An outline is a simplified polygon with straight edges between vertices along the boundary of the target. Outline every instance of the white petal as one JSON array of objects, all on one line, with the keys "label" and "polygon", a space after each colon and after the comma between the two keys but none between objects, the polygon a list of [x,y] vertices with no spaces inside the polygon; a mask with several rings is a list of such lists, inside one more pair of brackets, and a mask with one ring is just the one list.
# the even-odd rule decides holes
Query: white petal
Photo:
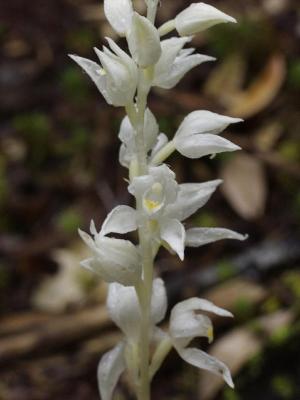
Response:
[{"label": "white petal", "polygon": [[230,387],[234,387],[230,372],[227,366],[222,362],[202,351],[196,348],[186,348],[179,351],[180,356],[188,363],[201,369],[207,370],[217,375],[220,375]]},{"label": "white petal", "polygon": [[107,282],[118,282],[126,286],[131,286],[136,284],[140,278],[141,274],[141,269],[140,258],[138,250],[130,241],[106,237],[99,235],[95,237],[95,241],[88,239],[88,235],[80,231],[81,236],[83,239],[93,251],[93,257],[83,261],[81,265],[99,275]]},{"label": "white petal", "polygon": [[210,312],[220,316],[227,317],[232,317],[233,315],[228,311],[216,306],[211,302],[205,299],[198,298],[194,297],[183,301],[175,305],[172,310],[171,315],[171,319],[176,318],[182,314],[183,313],[189,311],[201,311]]},{"label": "white petal", "polygon": [[195,67],[205,62],[216,60],[214,57],[198,54],[193,54],[195,55],[190,55],[186,57],[179,58],[175,60],[169,72],[166,76],[162,76],[161,79],[157,79],[154,83],[154,85],[158,86],[165,89],[170,89],[177,85],[179,81],[183,78],[185,74]]},{"label": "white petal", "polygon": [[124,234],[133,231],[137,229],[136,210],[128,206],[117,206],[109,213],[104,222],[101,229],[101,234],[106,235],[110,233],[115,233]]},{"label": "white petal", "polygon": [[152,159],[168,142],[168,138],[164,133],[160,133],[157,138],[156,144],[155,145],[152,150],[151,155]]},{"label": "white petal", "polygon": [[112,100],[109,95],[107,91],[107,85],[106,80],[105,73],[98,64],[90,60],[74,55],[70,55],[70,58],[74,60],[89,76],[95,84],[107,102],[108,104],[112,104]]},{"label": "white petal", "polygon": [[127,37],[128,41],[129,48],[132,55],[137,64],[144,68],[148,66],[156,64],[160,57],[161,53],[160,39],[159,34],[157,30],[151,22],[146,18],[134,12],[131,28],[129,33]]},{"label": "white petal", "polygon": [[243,235],[228,229],[218,228],[192,228],[186,231],[186,238],[185,245],[191,247],[199,247],[209,243],[224,239],[234,239],[243,241],[247,239],[248,235]]},{"label": "white petal", "polygon": [[208,134],[217,134],[221,132],[231,124],[241,122],[242,120],[238,118],[234,118],[214,113],[204,110],[199,110],[191,113],[185,118],[179,127],[176,133],[175,137],[180,138],[178,137],[189,136],[195,134],[203,133]]},{"label": "white petal", "polygon": [[101,359],[99,364],[97,374],[99,390],[102,400],[111,400],[112,398],[113,392],[122,373],[125,369],[124,350],[124,343],[121,342],[110,351],[104,354]]},{"label": "white petal", "polygon": [[130,27],[133,12],[131,0],[104,0],[104,11],[107,19],[116,32],[122,36],[126,34],[126,33]]},{"label": "white petal", "polygon": [[144,129],[146,133],[145,138],[145,143],[146,151],[148,152],[154,145],[157,139],[157,138],[159,131],[159,127],[156,119],[154,115],[151,111],[151,110],[147,108],[145,114],[145,125]]},{"label": "white petal", "polygon": [[236,20],[228,15],[222,12],[214,7],[204,3],[193,3],[188,7],[180,13],[179,13],[175,19],[175,25],[178,32],[181,36],[192,35],[202,31],[211,27],[219,23],[236,22]]},{"label": "white petal", "polygon": [[[140,308],[135,289],[132,287],[125,287],[117,283],[110,284],[107,299],[107,306],[110,317],[115,323],[124,333],[129,341],[137,341],[139,337],[140,323],[141,319]],[[160,278],[156,278],[153,282],[151,305],[151,315],[153,327],[164,318],[167,307],[167,299],[165,287],[163,282]]]},{"label": "white petal", "polygon": [[167,214],[171,217],[176,217],[181,221],[186,219],[193,214],[200,208],[204,206],[216,189],[222,182],[222,180],[214,180],[209,182],[199,183],[192,183],[180,184],[176,202],[168,207]]},{"label": "white petal", "polygon": [[162,321],[165,316],[167,309],[167,295],[165,285],[163,280],[159,278],[155,278],[153,282],[153,292],[151,302],[151,314],[152,320],[154,324],[157,324]]},{"label": "white petal", "polygon": [[196,158],[200,158],[207,155],[225,152],[240,150],[241,148],[228,140],[218,136],[211,134],[201,134],[197,135],[182,137],[175,137],[174,142],[176,149],[183,155],[189,158],[195,159]]},{"label": "white petal", "polygon": [[137,340],[139,335],[140,317],[140,312],[138,299],[134,287],[125,287],[117,283],[111,283],[109,287],[107,299],[107,307],[110,317],[114,322],[124,333],[127,337],[128,340]]},{"label": "white petal", "polygon": [[160,232],[161,239],[165,241],[172,249],[172,250],[176,252],[182,261],[184,258],[185,236],[185,230],[183,225],[176,219],[165,219],[161,221]]}]

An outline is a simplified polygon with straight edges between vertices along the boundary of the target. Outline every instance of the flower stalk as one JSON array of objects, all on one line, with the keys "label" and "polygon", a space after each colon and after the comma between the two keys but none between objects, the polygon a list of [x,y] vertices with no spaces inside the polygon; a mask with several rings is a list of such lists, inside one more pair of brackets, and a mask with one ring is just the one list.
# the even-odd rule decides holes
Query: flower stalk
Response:
[{"label": "flower stalk", "polygon": [[[128,169],[129,181],[128,191],[135,199],[135,209],[126,205],[117,206],[109,213],[98,232],[93,220],[90,229],[91,235],[81,231],[80,235],[91,250],[91,257],[81,262],[82,266],[100,275],[108,284],[107,308],[111,318],[124,334],[124,339],[101,358],[98,369],[99,390],[102,400],[111,400],[115,388],[122,373],[127,370],[131,379],[138,400],[151,400],[150,387],[151,381],[172,348],[188,363],[223,377],[226,383],[234,387],[227,365],[189,344],[197,336],[207,337],[211,342],[213,330],[211,320],[200,311],[231,317],[230,313],[203,299],[194,298],[180,302],[171,311],[169,330],[165,331],[157,326],[164,319],[167,309],[167,296],[164,282],[155,276],[154,260],[162,245],[183,260],[185,247],[197,247],[223,239],[245,240],[246,236],[223,228],[196,228],[186,229],[183,222],[207,202],[222,181],[215,180],[209,182],[177,184],[174,173],[164,162],[175,150],[190,159],[241,149],[219,135],[229,124],[238,123],[240,119],[227,117],[204,110],[193,111],[183,120],[174,136],[170,141],[164,133],[160,133],[158,124],[147,104],[149,92],[155,86],[165,89],[172,89],[189,70],[214,58],[195,53],[193,48],[184,48],[192,39],[192,35],[219,23],[236,22],[233,18],[211,6],[201,3],[194,3],[158,29],[154,26],[159,0],[145,0],[147,7],[146,18],[135,11],[131,0],[104,0],[105,15],[113,28],[119,35],[126,38],[130,55],[121,49],[115,42],[108,38],[108,47],[95,50],[101,64],[76,56],[70,56],[91,78],[107,102],[116,107],[124,107],[127,114],[120,126],[119,136],[121,143],[119,158],[121,165]],[[113,238],[110,234],[124,234],[138,231],[138,243],[134,244],[129,240]],[[175,29],[180,36],[164,40],[160,38]]]}]

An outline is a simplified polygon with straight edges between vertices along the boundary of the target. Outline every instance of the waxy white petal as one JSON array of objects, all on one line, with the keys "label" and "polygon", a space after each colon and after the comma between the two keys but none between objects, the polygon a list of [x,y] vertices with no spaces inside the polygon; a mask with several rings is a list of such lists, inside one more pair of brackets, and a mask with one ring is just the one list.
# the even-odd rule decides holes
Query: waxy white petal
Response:
[{"label": "waxy white petal", "polygon": [[131,0],[104,0],[104,10],[106,17],[113,28],[119,35],[124,36],[129,29],[131,25],[131,21],[133,13],[132,3]]},{"label": "waxy white petal", "polygon": [[184,258],[185,236],[185,230],[183,225],[176,219],[164,219],[161,223],[160,229],[160,233],[161,239],[165,241],[172,249],[173,251],[177,253],[181,260],[185,259]]},{"label": "waxy white petal", "polygon": [[[107,307],[111,318],[115,323],[124,333],[129,341],[137,341],[139,336],[140,323],[141,319],[140,308],[135,289],[132,287],[125,287],[117,283],[110,284],[107,299]],[[167,299],[165,286],[163,282],[160,278],[156,278],[153,282],[151,305],[151,316],[153,327],[164,318],[167,307]]]},{"label": "waxy white petal", "polygon": [[242,122],[242,119],[225,116],[208,111],[204,110],[199,110],[191,113],[183,120],[177,131],[175,136],[176,138],[198,134],[217,134],[221,132],[231,124],[236,123]]},{"label": "waxy white petal", "polygon": [[121,342],[111,350],[103,355],[98,366],[97,376],[98,380],[98,385],[100,394],[102,400],[111,400],[112,398],[113,392],[123,371],[125,370],[124,349],[125,346],[123,342]]},{"label": "waxy white petal", "polygon": [[161,55],[160,37],[158,32],[154,25],[146,18],[134,12],[131,28],[127,36],[128,44],[131,53],[134,59],[138,65],[144,68],[157,63]]},{"label": "waxy white petal", "polygon": [[225,152],[229,152],[234,151],[242,149],[228,140],[218,136],[211,134],[200,134],[196,135],[181,137],[175,137],[174,142],[176,149],[183,155],[189,158],[195,159],[196,158],[200,158],[207,155],[215,154]]},{"label": "waxy white petal", "polygon": [[194,54],[188,56],[179,58],[175,60],[169,74],[164,80],[158,81],[156,85],[165,89],[170,89],[176,86],[183,77],[188,72],[193,68],[200,65],[205,62],[214,61],[216,58],[200,54]]},{"label": "waxy white petal", "polygon": [[218,228],[191,228],[186,231],[186,238],[185,245],[191,247],[199,247],[209,243],[224,239],[233,239],[242,241],[247,239],[248,235],[243,235],[228,229]]},{"label": "waxy white petal", "polygon": [[168,207],[167,215],[171,217],[176,218],[175,217],[182,221],[186,219],[197,211],[197,210],[205,205],[218,186],[222,183],[222,180],[215,180],[202,183],[192,183],[180,184],[176,201]]},{"label": "waxy white petal", "polygon": [[172,310],[171,315],[171,321],[178,316],[185,312],[190,311],[201,311],[213,313],[220,316],[226,317],[230,317],[234,316],[230,312],[219,307],[215,305],[211,302],[205,299],[199,298],[194,297],[183,301],[175,305]]},{"label": "waxy white petal", "polygon": [[96,63],[88,59],[84,58],[74,55],[70,55],[70,58],[74,60],[89,76],[95,84],[107,102],[108,104],[112,104],[112,102],[108,93],[107,89],[107,85],[105,75],[105,71]]},{"label": "waxy white petal", "polygon": [[154,324],[158,324],[159,323],[164,319],[167,309],[167,295],[165,285],[163,280],[159,278],[155,278],[153,282],[153,293],[151,301],[151,317]]},{"label": "waxy white petal", "polygon": [[137,214],[136,210],[128,206],[122,205],[116,207],[109,213],[104,222],[101,229],[101,234],[105,236],[110,233],[115,233],[124,234],[133,231],[137,229]]},{"label": "waxy white petal", "polygon": [[181,36],[192,35],[202,31],[220,23],[224,23],[231,22],[235,23],[236,21],[234,18],[224,13],[212,6],[204,3],[193,3],[188,7],[180,13],[179,13],[175,19],[175,25],[176,29]]},{"label": "waxy white petal", "polygon": [[232,388],[234,387],[230,371],[226,365],[222,362],[206,353],[196,348],[185,348],[178,351],[182,359],[183,359],[190,364],[198,368],[206,370],[222,377],[228,385]]},{"label": "waxy white petal", "polygon": [[140,278],[141,274],[141,267],[139,253],[137,249],[130,241],[106,237],[103,237],[102,234],[97,234],[94,241],[88,234],[79,230],[79,234],[92,251],[93,255],[94,256],[81,262],[81,265],[99,275],[107,282],[118,282],[126,286],[130,286],[135,285]]},{"label": "waxy white petal", "polygon": [[168,142],[168,138],[164,133],[160,133],[157,138],[157,140],[151,152],[151,158],[153,158]]}]

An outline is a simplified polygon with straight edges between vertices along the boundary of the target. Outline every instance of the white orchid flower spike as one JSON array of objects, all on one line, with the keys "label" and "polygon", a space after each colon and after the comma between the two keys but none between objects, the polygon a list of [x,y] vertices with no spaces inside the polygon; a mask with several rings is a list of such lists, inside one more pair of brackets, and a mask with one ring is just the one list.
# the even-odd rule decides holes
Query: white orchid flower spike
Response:
[{"label": "white orchid flower spike", "polygon": [[[177,183],[175,173],[164,163],[174,151],[192,159],[215,155],[223,152],[240,150],[241,147],[218,135],[230,125],[238,123],[242,119],[229,117],[204,110],[195,110],[185,117],[174,134],[167,136],[159,130],[159,122],[150,110],[147,99],[152,88],[171,89],[193,68],[215,58],[197,53],[194,48],[189,46],[195,34],[220,23],[236,22],[234,18],[210,5],[200,2],[192,4],[158,29],[154,24],[160,0],[145,0],[146,11],[143,16],[138,12],[132,0],[104,0],[104,13],[113,30],[127,41],[127,52],[110,38],[106,38],[108,45],[99,50],[95,48],[100,63],[74,55],[70,56],[90,77],[108,104],[117,107],[123,107],[127,115],[122,119],[119,131],[120,146],[119,157],[120,164],[128,170],[128,191],[134,198],[135,206],[119,205],[111,210],[98,232],[92,220],[89,234],[79,230],[79,234],[90,250],[91,256],[81,262],[82,266],[99,275],[108,283],[107,309],[110,317],[124,334],[122,340],[101,358],[98,369],[99,390],[102,400],[112,400],[115,388],[123,372],[128,372],[138,400],[150,400],[150,382],[173,346],[180,356],[190,364],[221,376],[229,386],[233,387],[230,371],[223,363],[190,344],[195,337],[207,337],[210,342],[213,336],[212,322],[205,313],[213,313],[226,317],[232,317],[230,313],[203,299],[193,298],[177,304],[171,311],[169,330],[165,331],[157,326],[164,318],[167,310],[167,297],[165,285],[162,279],[156,277],[154,270],[154,260],[161,246],[174,253],[183,261],[186,247],[197,247],[223,239],[245,240],[247,236],[224,228],[186,227],[184,222],[206,204],[221,183],[219,179],[196,183]],[[180,37],[160,38],[175,29]],[[131,235],[121,239],[111,235]]]}]

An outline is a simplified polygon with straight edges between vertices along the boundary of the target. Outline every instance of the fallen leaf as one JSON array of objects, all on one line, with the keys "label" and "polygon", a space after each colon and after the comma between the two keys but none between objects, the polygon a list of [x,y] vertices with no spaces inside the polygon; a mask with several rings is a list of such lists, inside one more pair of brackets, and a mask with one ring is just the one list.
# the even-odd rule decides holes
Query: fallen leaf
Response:
[{"label": "fallen leaf", "polygon": [[272,150],[276,143],[279,139],[282,134],[283,130],[282,126],[279,122],[275,121],[276,122],[270,122],[266,125],[260,128],[254,135],[254,144],[257,150],[261,151],[262,152],[266,152]]},{"label": "fallen leaf", "polygon": [[261,73],[250,85],[246,90],[239,93],[233,98],[231,104],[228,108],[228,113],[232,116],[243,118],[248,118],[258,113],[271,104],[274,99],[277,95],[284,81],[286,74],[285,58],[280,54],[274,54],[269,60]]},{"label": "fallen leaf", "polygon": [[211,73],[204,88],[204,92],[209,96],[216,98],[220,104],[226,108],[230,107],[236,96],[240,92],[245,78],[246,68],[246,64],[245,60],[242,56],[238,54],[234,54],[229,57],[217,67]]},{"label": "fallen leaf", "polygon": [[260,217],[264,214],[267,196],[267,182],[263,165],[258,159],[252,156],[242,153],[233,156],[229,161],[225,163],[221,171],[221,176],[224,182],[221,189],[225,197],[236,212],[242,217],[247,220],[249,220]]},{"label": "fallen leaf", "polygon": [[241,298],[246,299],[250,303],[254,305],[260,303],[268,296],[268,292],[265,288],[258,284],[242,278],[236,278],[230,280],[211,289],[202,296],[215,304],[221,307],[230,311],[234,311],[236,304]]},{"label": "fallen leaf", "polygon": [[59,269],[55,275],[45,278],[37,288],[32,297],[32,303],[35,309],[50,312],[59,313],[64,311],[71,306],[78,306],[84,304],[88,300],[97,298],[97,300],[104,300],[105,296],[105,290],[101,283],[98,285],[94,275],[80,266],[80,261],[89,256],[85,245],[77,243],[68,249],[62,249],[54,251],[53,258],[59,265]]}]

